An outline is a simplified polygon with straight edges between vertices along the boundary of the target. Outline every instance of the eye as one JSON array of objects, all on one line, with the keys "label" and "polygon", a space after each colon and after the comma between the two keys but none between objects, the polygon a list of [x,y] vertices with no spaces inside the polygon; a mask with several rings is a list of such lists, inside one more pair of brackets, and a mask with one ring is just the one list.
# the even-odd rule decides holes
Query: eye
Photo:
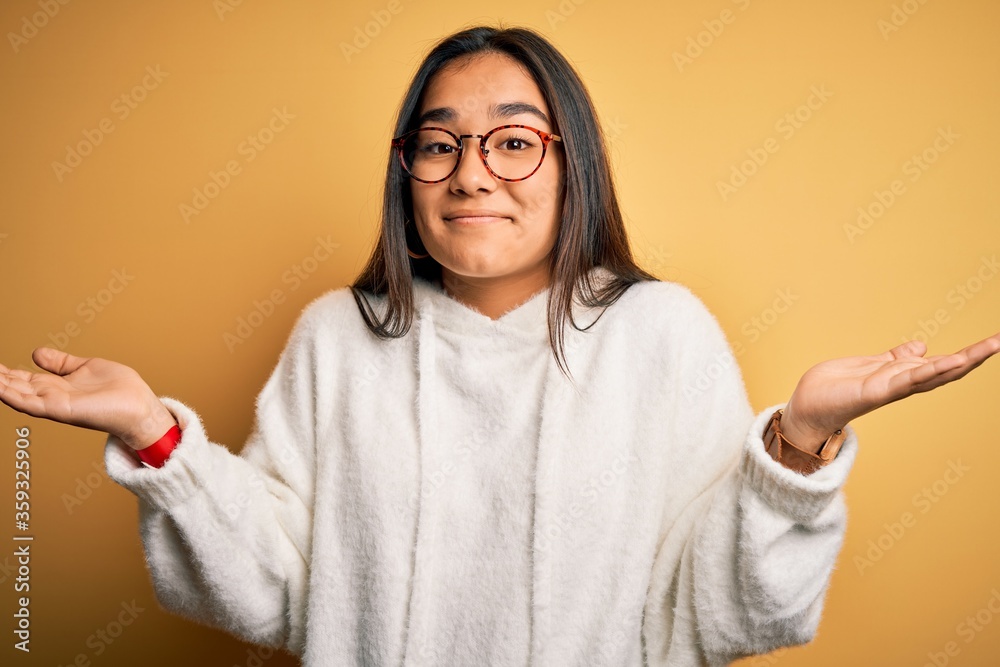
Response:
[{"label": "eye", "polygon": [[429,142],[418,147],[418,150],[422,153],[433,155],[447,155],[456,150],[455,147],[443,142]]},{"label": "eye", "polygon": [[504,150],[509,150],[513,152],[528,150],[535,145],[526,137],[508,136],[501,141],[498,146]]},{"label": "eye", "polygon": [[498,137],[496,147],[503,151],[514,153],[531,150],[536,144],[527,137],[520,137],[516,135],[508,135],[503,137]]}]

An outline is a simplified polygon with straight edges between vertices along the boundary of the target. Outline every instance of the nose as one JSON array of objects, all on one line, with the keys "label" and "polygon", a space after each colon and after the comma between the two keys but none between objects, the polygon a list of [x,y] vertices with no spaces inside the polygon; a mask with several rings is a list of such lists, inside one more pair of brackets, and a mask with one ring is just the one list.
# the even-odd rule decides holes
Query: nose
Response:
[{"label": "nose", "polygon": [[449,181],[449,187],[453,193],[459,193],[470,194],[480,190],[488,192],[494,191],[497,186],[497,180],[489,171],[486,166],[480,150],[479,140],[482,135],[463,135],[460,139],[463,143],[463,150],[456,170]]}]

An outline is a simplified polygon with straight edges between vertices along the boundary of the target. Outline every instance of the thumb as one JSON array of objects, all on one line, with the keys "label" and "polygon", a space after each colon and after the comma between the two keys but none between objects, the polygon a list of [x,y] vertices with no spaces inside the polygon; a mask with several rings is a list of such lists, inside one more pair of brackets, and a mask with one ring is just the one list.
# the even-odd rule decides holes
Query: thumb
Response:
[{"label": "thumb", "polygon": [[32,354],[32,358],[35,364],[41,368],[48,371],[62,376],[72,373],[89,360],[89,358],[79,357],[72,355],[56,349],[45,347],[35,348]]}]

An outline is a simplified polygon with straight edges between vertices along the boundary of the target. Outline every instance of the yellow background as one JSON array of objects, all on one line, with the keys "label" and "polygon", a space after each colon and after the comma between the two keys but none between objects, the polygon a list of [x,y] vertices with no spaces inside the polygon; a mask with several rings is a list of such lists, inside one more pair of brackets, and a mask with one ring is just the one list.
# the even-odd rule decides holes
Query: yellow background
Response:
[{"label": "yellow background", "polygon": [[[608,130],[619,192],[636,252],[647,270],[691,286],[721,321],[737,353],[755,409],[787,399],[806,368],[828,358],[881,352],[918,332],[928,332],[929,354],[949,353],[1000,330],[1000,281],[987,263],[1000,249],[997,164],[1000,153],[1000,5],[985,0],[800,2],[792,0],[632,2],[515,0],[486,4],[406,0],[341,3],[311,1],[70,2],[45,18],[40,1],[14,0],[0,8],[3,148],[0,232],[0,362],[31,369],[30,350],[59,342],[74,355],[108,357],[134,367],[158,393],[179,398],[199,410],[211,438],[238,450],[250,431],[253,403],[302,307],[320,293],[350,283],[370,252],[394,112],[419,60],[439,37],[476,22],[524,25],[539,29],[579,68]],[[855,421],[862,447],[847,486],[850,525],[816,641],[747,665],[923,665],[937,652],[939,664],[995,665],[1000,654],[1000,622],[987,605],[1000,583],[999,361],[992,360],[960,382],[886,407]],[[254,647],[158,610],[143,562],[134,497],[102,476],[104,435],[0,410],[4,499],[13,500],[14,427],[30,426],[32,445],[32,654],[12,650],[12,548],[0,550],[4,664],[65,665],[82,653],[96,665],[251,665]],[[133,600],[144,610],[100,656],[87,639]],[[179,210],[233,159],[242,170],[188,223]],[[240,345],[227,345],[224,336],[277,288],[283,299]],[[900,193],[877,220],[851,239],[845,229],[899,178]],[[276,108],[294,116],[250,162],[240,143],[267,126]],[[113,127],[72,170],[58,174],[52,165],[101,127]],[[316,251],[319,237],[339,246],[297,285],[287,273]],[[742,166],[752,176],[724,198],[718,186]],[[936,160],[914,181],[911,158],[925,152]],[[367,28],[373,36],[354,53],[343,48]],[[762,165],[741,164],[767,145],[773,148]],[[123,118],[122,95],[145,98]],[[791,134],[781,119],[799,113],[798,127]],[[947,473],[951,462],[969,468],[959,479]],[[130,276],[124,289],[112,280],[117,269]],[[902,532],[894,527],[908,511],[913,518]],[[294,660],[276,656],[263,664],[290,665]],[[91,313],[87,298],[106,301]],[[918,498],[925,486],[935,502]]]}]

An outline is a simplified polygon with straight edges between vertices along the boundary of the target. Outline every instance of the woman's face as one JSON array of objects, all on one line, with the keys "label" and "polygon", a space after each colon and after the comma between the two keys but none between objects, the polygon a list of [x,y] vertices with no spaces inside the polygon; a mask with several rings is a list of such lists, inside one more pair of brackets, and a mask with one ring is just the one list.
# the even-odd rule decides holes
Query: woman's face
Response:
[{"label": "woman's face", "polygon": [[[432,258],[441,264],[444,283],[481,283],[483,279],[505,278],[548,285],[550,253],[554,245],[559,226],[564,168],[563,150],[556,141],[550,143],[541,166],[529,179],[512,182],[497,179],[488,171],[479,152],[478,139],[466,138],[459,166],[449,179],[439,183],[425,183],[410,179],[415,223],[422,243]],[[539,87],[517,62],[506,56],[491,53],[452,61],[430,79],[420,109],[421,127],[443,127],[456,134],[485,134],[498,125],[522,124],[548,132],[556,131]],[[478,212],[491,217],[472,218],[461,216]],[[525,136],[537,143],[539,138],[528,131]]]}]

